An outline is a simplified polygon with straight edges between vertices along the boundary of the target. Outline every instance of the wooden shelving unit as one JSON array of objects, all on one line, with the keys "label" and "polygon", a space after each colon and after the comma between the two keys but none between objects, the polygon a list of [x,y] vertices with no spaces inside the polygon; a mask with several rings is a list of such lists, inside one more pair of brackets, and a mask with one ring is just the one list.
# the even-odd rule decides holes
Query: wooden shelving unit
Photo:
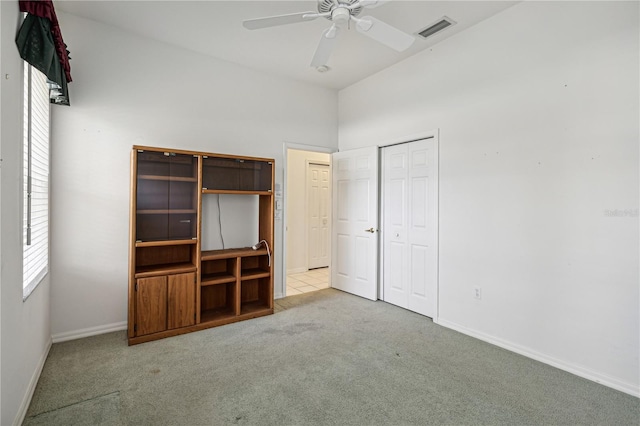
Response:
[{"label": "wooden shelving unit", "polygon": [[[274,161],[270,159],[134,146],[131,159],[131,183],[129,311],[128,344],[135,344],[257,317],[273,313],[273,211]],[[229,194],[258,196],[258,234],[255,241],[266,241],[258,250],[247,247],[201,251],[202,219],[202,196],[209,194]]]}]

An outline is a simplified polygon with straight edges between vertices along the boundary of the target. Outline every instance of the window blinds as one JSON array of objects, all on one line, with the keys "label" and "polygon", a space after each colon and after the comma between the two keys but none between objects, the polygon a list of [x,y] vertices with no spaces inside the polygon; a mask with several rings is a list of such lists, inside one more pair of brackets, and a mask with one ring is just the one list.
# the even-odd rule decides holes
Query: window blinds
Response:
[{"label": "window blinds", "polygon": [[24,220],[23,235],[23,299],[27,297],[48,272],[49,243],[49,92],[46,76],[25,62],[24,89],[24,176],[23,180],[24,190],[24,197],[23,216]]}]

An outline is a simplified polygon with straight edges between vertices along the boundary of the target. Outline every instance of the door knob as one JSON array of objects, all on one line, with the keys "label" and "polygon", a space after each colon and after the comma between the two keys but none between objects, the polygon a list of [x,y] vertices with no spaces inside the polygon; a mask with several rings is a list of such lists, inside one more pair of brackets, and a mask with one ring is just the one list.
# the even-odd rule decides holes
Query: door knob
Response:
[{"label": "door knob", "polygon": [[368,229],[365,229],[365,232],[373,233],[377,231],[372,227]]}]

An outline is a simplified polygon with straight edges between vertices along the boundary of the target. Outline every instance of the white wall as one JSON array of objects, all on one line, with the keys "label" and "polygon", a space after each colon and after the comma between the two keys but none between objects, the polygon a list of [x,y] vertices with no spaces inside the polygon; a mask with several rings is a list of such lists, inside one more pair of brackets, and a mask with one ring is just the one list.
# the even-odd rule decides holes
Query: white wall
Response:
[{"label": "white wall", "polygon": [[[624,391],[639,396],[639,199],[639,39],[637,2],[523,2],[466,31],[340,92],[339,150],[367,146],[434,129],[440,129],[440,240],[439,323],[493,342]],[[482,300],[475,300],[473,287],[482,287]],[[623,216],[610,216],[610,210]]]},{"label": "white wall", "polygon": [[18,2],[0,1],[0,76],[0,153],[1,157],[0,180],[0,264],[0,315],[1,335],[0,366],[1,385],[0,424],[4,425],[19,424],[23,418],[50,346],[51,338],[49,301],[50,293],[50,275],[46,276],[26,301],[22,301],[22,148],[22,118],[23,110],[22,89],[23,81],[22,76],[23,66],[14,41],[19,22]]},{"label": "white wall", "polygon": [[[129,158],[132,144],[276,158],[276,182],[283,184],[283,144],[284,140],[330,147],[337,147],[337,92],[282,79],[134,35],[115,28],[64,13],[58,13],[65,39],[72,53],[71,108],[56,108],[53,117],[53,160],[52,311],[53,337],[62,339],[122,327],[127,318],[128,227],[129,219]],[[276,221],[275,257],[282,256],[282,221]],[[281,296],[283,288],[281,262],[276,261],[275,296]]]},{"label": "white wall", "polygon": [[315,161],[329,163],[331,158],[330,154],[317,152],[289,149],[287,153],[287,183],[286,188],[287,206],[286,223],[287,253],[287,273],[293,273],[304,272],[308,270],[307,209],[307,173],[307,161]]}]

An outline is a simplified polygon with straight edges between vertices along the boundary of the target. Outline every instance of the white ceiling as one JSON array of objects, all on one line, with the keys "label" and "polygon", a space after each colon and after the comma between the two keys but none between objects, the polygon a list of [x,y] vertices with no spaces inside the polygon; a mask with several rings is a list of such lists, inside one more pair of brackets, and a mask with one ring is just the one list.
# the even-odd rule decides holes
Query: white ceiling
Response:
[{"label": "white ceiling", "polygon": [[[354,29],[340,33],[337,46],[328,63],[332,70],[322,74],[309,66],[322,32],[331,25],[324,17],[313,21],[251,31],[242,26],[242,20],[276,15],[317,10],[316,0],[272,1],[268,0],[248,1],[241,0],[227,1],[103,1],[99,0],[73,1],[55,0],[57,10],[114,26],[147,37],[262,71],[334,89],[341,89],[394,64],[510,7],[515,1],[429,1],[425,0],[391,1],[379,7],[363,10],[359,17],[371,15],[409,33],[415,33],[438,21],[445,15],[457,23],[426,40],[420,38],[405,52],[399,53],[358,33]],[[73,53],[73,45],[68,47]]]}]

